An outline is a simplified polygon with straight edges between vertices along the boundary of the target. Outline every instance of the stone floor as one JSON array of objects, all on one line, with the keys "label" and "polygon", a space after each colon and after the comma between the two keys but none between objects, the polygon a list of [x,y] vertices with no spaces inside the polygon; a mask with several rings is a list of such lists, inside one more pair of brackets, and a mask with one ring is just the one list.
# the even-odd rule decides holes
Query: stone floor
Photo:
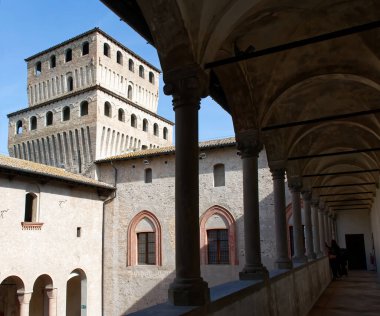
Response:
[{"label": "stone floor", "polygon": [[362,316],[380,316],[380,285],[375,272],[363,271],[349,271],[349,276],[333,281],[322,295],[308,315],[309,316],[349,316],[353,315]]}]

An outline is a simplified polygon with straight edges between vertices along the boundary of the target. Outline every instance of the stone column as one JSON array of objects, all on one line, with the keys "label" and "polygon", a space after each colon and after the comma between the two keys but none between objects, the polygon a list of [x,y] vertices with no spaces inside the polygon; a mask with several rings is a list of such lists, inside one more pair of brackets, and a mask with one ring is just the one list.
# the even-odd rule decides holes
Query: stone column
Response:
[{"label": "stone column", "polygon": [[307,262],[307,258],[305,255],[305,251],[303,239],[302,219],[301,210],[300,191],[301,187],[300,183],[296,183],[299,181],[294,181],[288,184],[292,194],[292,200],[293,222],[293,231],[294,251],[293,262],[298,263],[303,263]]},{"label": "stone column", "polygon": [[318,206],[318,201],[312,201],[312,225],[313,239],[314,251],[317,257],[321,257],[323,255],[321,251],[320,240],[319,225]]},{"label": "stone column", "polygon": [[306,255],[308,259],[315,259],[316,255],[314,251],[313,239],[312,230],[311,209],[311,192],[307,191],[303,191],[302,194],[304,208],[305,220],[305,237],[306,251]]},{"label": "stone column", "polygon": [[190,66],[179,70],[164,73],[164,80],[166,84],[164,88],[164,93],[173,95],[173,105],[175,113],[175,144],[176,148],[175,163],[175,231],[176,241],[175,245],[176,255],[176,276],[169,288],[169,300],[173,305],[188,306],[198,306],[209,302],[209,291],[207,283],[202,279],[200,269],[199,208],[199,176],[198,119],[198,113],[201,97],[206,96],[207,79],[197,66]]},{"label": "stone column", "polygon": [[240,152],[243,164],[243,193],[244,215],[244,229],[245,251],[245,265],[242,271],[239,275],[241,280],[254,279],[263,279],[268,277],[268,271],[263,265],[261,259],[260,232],[259,205],[258,182],[258,156],[262,146],[258,139],[258,134],[256,130],[248,130],[237,134],[237,145]]},{"label": "stone column", "polygon": [[274,206],[276,242],[276,246],[277,256],[275,263],[277,269],[292,269],[292,262],[289,257],[288,248],[287,230],[288,228],[286,218],[286,209],[285,186],[284,178],[285,174],[285,168],[271,168],[273,183]]},{"label": "stone column", "polygon": [[17,293],[18,298],[20,305],[20,316],[29,316],[29,304],[31,299],[32,293]]},{"label": "stone column", "polygon": [[57,312],[57,308],[56,293],[56,289],[52,288],[48,288],[47,287],[46,292],[48,299],[48,315],[51,316],[56,316]]},{"label": "stone column", "polygon": [[323,215],[324,223],[324,227],[325,239],[326,243],[330,246],[331,240],[329,237],[328,224],[328,218],[326,210],[324,210]]},{"label": "stone column", "polygon": [[322,209],[320,207],[318,210],[319,224],[320,242],[320,251],[321,249],[322,256],[326,254],[326,249],[325,242],[326,242],[325,238],[324,221],[324,213]]}]

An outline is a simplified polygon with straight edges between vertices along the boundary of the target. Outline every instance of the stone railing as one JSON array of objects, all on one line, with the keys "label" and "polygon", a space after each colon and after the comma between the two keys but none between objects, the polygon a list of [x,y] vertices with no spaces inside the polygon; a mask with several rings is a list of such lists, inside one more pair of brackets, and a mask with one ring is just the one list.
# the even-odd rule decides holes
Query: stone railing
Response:
[{"label": "stone railing", "polygon": [[211,302],[204,306],[188,307],[174,306],[168,303],[161,304],[130,314],[135,316],[152,315],[156,316],[163,315],[213,315],[224,316],[237,315],[241,316],[248,315],[273,316],[306,316],[331,281],[331,275],[327,256],[304,264],[297,265],[291,270],[279,270],[271,271],[269,278],[267,282],[259,281],[235,281],[227,283],[211,288]]}]

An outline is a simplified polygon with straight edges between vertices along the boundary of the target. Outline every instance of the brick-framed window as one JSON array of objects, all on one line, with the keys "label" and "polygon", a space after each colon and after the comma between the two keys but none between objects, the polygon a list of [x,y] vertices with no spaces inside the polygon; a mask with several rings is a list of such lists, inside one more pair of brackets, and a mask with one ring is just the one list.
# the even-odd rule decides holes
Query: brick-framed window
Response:
[{"label": "brick-framed window", "polygon": [[208,242],[207,247],[207,252],[208,264],[229,264],[229,246],[228,229],[208,229],[207,232],[207,238]]},{"label": "brick-framed window", "polygon": [[155,246],[156,242],[155,237],[155,232],[139,232],[141,233],[137,233],[137,237],[138,259],[138,264],[141,265],[147,264],[148,265],[155,265],[156,263],[156,259]]}]

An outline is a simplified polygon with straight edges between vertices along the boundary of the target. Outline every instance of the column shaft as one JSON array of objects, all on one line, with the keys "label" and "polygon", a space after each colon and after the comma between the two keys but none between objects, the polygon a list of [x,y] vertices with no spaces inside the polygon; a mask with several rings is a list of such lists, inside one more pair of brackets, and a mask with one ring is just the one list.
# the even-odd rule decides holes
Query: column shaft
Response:
[{"label": "column shaft", "polygon": [[302,263],[307,262],[307,258],[305,255],[305,251],[303,239],[302,219],[301,214],[300,191],[300,187],[296,186],[291,186],[292,198],[293,222],[293,232],[294,248],[294,252],[293,261],[297,263]]},{"label": "column shaft", "polygon": [[29,305],[32,294],[33,293],[20,293],[18,294],[18,298],[20,305],[20,316],[29,316]]},{"label": "column shaft", "polygon": [[305,223],[305,237],[306,251],[306,255],[308,259],[315,259],[316,255],[314,251],[313,238],[312,231],[311,210],[311,193],[309,192],[304,192],[302,193],[304,205]]},{"label": "column shaft", "polygon": [[314,251],[317,257],[321,257],[322,256],[320,244],[319,224],[318,210],[317,205],[313,204],[312,207],[312,225],[313,239]]},{"label": "column shaft", "polygon": [[318,213],[319,221],[320,242],[320,248],[322,255],[325,255],[326,253],[326,248],[325,244],[326,240],[325,237],[324,222],[324,218],[323,211],[319,209]]},{"label": "column shaft", "polygon": [[57,312],[57,308],[56,293],[56,289],[51,288],[46,290],[46,293],[49,301],[48,302],[48,310],[49,316],[56,316]]}]

